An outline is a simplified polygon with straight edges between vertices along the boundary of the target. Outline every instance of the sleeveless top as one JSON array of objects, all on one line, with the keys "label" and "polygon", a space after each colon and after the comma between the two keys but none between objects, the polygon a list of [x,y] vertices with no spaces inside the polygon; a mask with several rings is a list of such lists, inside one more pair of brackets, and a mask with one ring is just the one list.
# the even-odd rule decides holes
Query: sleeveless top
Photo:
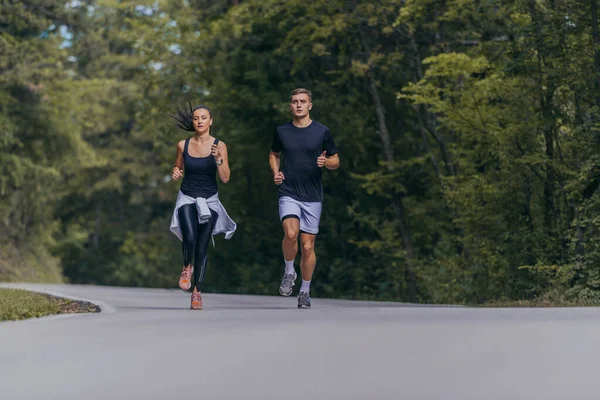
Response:
[{"label": "sleeveless top", "polygon": [[[195,198],[201,197],[208,198],[214,195],[218,192],[216,179],[217,167],[214,157],[210,154],[206,157],[191,157],[188,150],[190,138],[185,141],[183,154],[184,160],[184,177],[180,189],[183,194]],[[217,144],[219,140],[216,138],[214,144]]]}]

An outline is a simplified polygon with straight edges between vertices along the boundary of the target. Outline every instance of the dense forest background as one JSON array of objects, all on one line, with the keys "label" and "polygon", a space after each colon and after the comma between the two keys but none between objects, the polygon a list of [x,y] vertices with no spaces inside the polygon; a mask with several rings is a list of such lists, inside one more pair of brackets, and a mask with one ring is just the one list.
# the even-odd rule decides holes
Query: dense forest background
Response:
[{"label": "dense forest background", "polygon": [[180,243],[168,228],[179,183],[169,180],[177,142],[187,136],[167,116],[177,105],[205,103],[213,109],[215,134],[229,145],[232,181],[220,187],[222,201],[240,227],[231,242],[218,237],[210,253],[205,290],[232,293],[276,294],[283,269],[275,188],[268,165],[269,146],[276,126],[290,119],[287,103],[292,88],[309,87],[315,96],[312,116],[330,128],[340,149],[341,169],[324,173],[325,201],[321,230],[316,243],[318,263],[312,291],[318,296],[423,302],[476,304],[495,300],[543,298],[596,299],[600,296],[600,41],[597,0],[317,0],[309,2],[298,0],[0,0],[0,280],[87,283],[175,288],[181,266]]}]

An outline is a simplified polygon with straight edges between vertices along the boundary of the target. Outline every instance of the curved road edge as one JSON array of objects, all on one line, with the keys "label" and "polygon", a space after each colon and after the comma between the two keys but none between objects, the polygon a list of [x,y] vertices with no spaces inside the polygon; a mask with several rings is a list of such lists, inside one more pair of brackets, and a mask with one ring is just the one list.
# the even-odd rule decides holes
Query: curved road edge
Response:
[{"label": "curved road edge", "polygon": [[[21,289],[30,291],[68,299],[78,301],[83,301],[88,302],[100,307],[102,313],[108,314],[115,313],[116,311],[115,307],[108,303],[99,300],[77,297],[50,290],[32,286],[25,283],[12,283],[0,282],[0,288],[15,289]],[[52,315],[38,318],[33,318],[36,320],[56,318],[63,318],[68,316],[85,315],[87,313],[75,313],[71,314]],[[21,320],[26,321],[31,319]],[[35,285],[39,287],[39,284]]]}]

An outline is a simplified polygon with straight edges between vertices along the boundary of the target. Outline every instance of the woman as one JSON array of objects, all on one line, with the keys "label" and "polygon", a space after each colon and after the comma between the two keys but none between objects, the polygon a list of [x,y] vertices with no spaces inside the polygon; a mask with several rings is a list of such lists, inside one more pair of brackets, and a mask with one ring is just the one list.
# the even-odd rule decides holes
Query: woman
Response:
[{"label": "woman", "polygon": [[172,171],[172,179],[177,180],[183,177],[171,223],[170,229],[182,241],[183,257],[183,269],[179,281],[179,287],[187,292],[192,287],[191,309],[202,309],[201,286],[206,268],[208,244],[212,236],[223,233],[226,239],[230,239],[236,230],[236,224],[228,215],[219,199],[218,194],[216,175],[226,184],[230,178],[227,145],[209,134],[213,120],[209,108],[203,105],[192,108],[190,103],[189,110],[178,110],[176,115],[169,115],[179,123],[182,129],[195,132],[194,136],[178,143],[175,164]]}]

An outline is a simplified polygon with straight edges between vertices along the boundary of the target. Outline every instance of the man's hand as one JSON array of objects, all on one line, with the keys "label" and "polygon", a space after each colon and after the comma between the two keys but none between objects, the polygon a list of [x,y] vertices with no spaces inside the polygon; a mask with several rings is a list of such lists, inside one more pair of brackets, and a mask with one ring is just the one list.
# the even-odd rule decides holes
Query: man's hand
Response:
[{"label": "man's hand", "polygon": [[172,178],[173,180],[177,180],[184,176],[183,175],[182,171],[178,167],[174,167],[172,173]]},{"label": "man's hand", "polygon": [[279,171],[274,176],[274,183],[277,185],[281,185],[283,181],[285,178],[283,172]]},{"label": "man's hand", "polygon": [[321,167],[325,166],[327,161],[326,154],[328,152],[324,151],[323,151],[319,157],[317,159],[317,166],[321,168]]}]

